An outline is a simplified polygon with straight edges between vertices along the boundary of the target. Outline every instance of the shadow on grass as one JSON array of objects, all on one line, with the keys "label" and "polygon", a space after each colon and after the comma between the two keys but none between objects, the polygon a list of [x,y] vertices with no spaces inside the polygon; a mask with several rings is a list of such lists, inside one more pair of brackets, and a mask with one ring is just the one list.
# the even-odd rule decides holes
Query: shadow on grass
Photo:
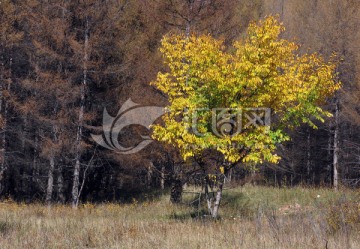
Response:
[{"label": "shadow on grass", "polygon": [[160,190],[162,189],[141,189],[137,190],[134,190],[118,192],[115,196],[117,197],[110,200],[105,199],[105,200],[96,201],[93,203],[101,203],[105,201],[123,203],[123,204],[136,202],[139,203],[158,201],[162,196],[171,194],[170,193],[170,189]]},{"label": "shadow on grass", "polygon": [[174,212],[167,216],[169,217],[166,218],[173,220],[181,221],[192,220],[198,220],[211,219],[211,218],[207,210],[203,209],[199,210],[195,210],[187,212],[186,211],[178,212]]},{"label": "shadow on grass", "polygon": [[1,220],[0,223],[0,234],[2,235],[6,235],[10,233],[10,232],[14,230],[19,229],[20,225],[20,224],[8,221],[9,220]]},{"label": "shadow on grass", "polygon": [[243,193],[239,192],[224,192],[221,205],[221,208],[225,214],[233,216],[236,216],[244,218],[252,218],[256,215],[257,211],[257,205],[247,196]]},{"label": "shadow on grass", "polygon": [[184,198],[182,204],[179,204],[179,207],[183,206],[188,208],[191,210],[180,210],[169,215],[168,218],[171,219],[183,221],[188,220],[198,220],[202,221],[207,220],[220,220],[223,218],[235,217],[239,217],[249,219],[256,217],[258,210],[258,206],[247,196],[243,193],[239,192],[224,192],[223,195],[220,206],[219,217],[218,219],[213,219],[209,213],[207,206],[206,200],[204,195],[201,195],[201,199],[197,196],[189,196]]}]

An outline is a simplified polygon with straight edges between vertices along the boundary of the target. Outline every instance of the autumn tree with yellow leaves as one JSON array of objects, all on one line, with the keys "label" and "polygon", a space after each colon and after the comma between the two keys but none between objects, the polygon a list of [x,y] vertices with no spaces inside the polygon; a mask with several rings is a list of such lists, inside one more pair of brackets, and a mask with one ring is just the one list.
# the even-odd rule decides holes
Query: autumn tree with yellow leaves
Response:
[{"label": "autumn tree with yellow leaves", "polygon": [[[296,127],[304,123],[316,128],[315,119],[324,122],[324,118],[332,115],[320,106],[341,87],[337,79],[335,58],[328,62],[318,54],[298,54],[299,47],[296,43],[280,38],[285,29],[276,17],[271,16],[257,23],[251,23],[244,38],[235,42],[232,47],[225,47],[223,41],[215,39],[208,35],[194,36],[168,35],[163,38],[161,48],[168,71],[158,73],[157,79],[152,84],[169,97],[168,114],[163,116],[164,125],[153,125],[153,139],[175,146],[185,160],[201,161],[204,150],[222,154],[223,160],[219,167],[220,176],[225,174],[230,168],[239,163],[255,164],[265,162],[277,163],[281,158],[275,153],[277,145],[289,139],[286,129]],[[207,176],[207,185],[215,182],[217,186],[215,197],[207,195],[209,211],[213,217],[217,217],[223,188],[223,178],[218,175],[214,177]],[[266,110],[270,115],[264,125],[243,125],[240,130],[237,126],[246,122],[244,110]],[[219,127],[217,122],[225,120],[228,125]],[[222,116],[217,117],[219,109]]]}]

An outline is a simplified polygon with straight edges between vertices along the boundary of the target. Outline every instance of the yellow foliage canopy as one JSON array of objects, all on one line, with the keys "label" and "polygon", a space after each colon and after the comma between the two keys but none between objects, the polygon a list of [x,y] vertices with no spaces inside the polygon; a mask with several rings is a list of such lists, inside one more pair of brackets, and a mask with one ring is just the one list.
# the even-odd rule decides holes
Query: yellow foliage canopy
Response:
[{"label": "yellow foliage canopy", "polygon": [[[336,65],[334,61],[326,62],[319,54],[307,54],[301,55],[297,53],[298,45],[293,42],[280,38],[280,34],[286,29],[275,17],[270,16],[263,21],[250,24],[246,38],[235,42],[232,47],[226,48],[222,40],[218,40],[206,35],[185,37],[181,35],[168,35],[163,38],[161,49],[166,64],[169,68],[168,72],[159,72],[156,80],[150,83],[168,95],[169,101],[168,112],[163,118],[165,126],[157,125],[153,126],[153,138],[176,146],[180,151],[184,159],[194,156],[209,148],[220,151],[228,162],[236,162],[240,161],[257,163],[267,161],[276,163],[280,158],[274,153],[277,144],[289,139],[283,128],[297,126],[304,122],[316,128],[311,119],[323,121],[323,117],[332,115],[319,107],[323,103],[339,89],[340,83],[336,81],[337,75],[335,71]],[[240,132],[229,132],[225,134],[214,131],[214,113],[220,108],[232,117],[228,120],[228,124],[233,123],[235,117],[230,115],[232,110],[245,110],[257,108],[266,108],[271,111],[272,124],[257,126],[242,127]],[[245,121],[242,115],[241,121]]]}]

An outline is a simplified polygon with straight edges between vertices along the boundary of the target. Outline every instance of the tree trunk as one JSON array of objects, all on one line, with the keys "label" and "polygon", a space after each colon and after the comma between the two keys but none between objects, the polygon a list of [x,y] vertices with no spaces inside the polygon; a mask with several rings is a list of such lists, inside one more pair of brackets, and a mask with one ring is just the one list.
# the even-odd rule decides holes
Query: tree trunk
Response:
[{"label": "tree trunk", "polygon": [[232,167],[231,170],[230,168],[227,174],[227,181],[230,182],[232,181],[233,169]]},{"label": "tree trunk", "polygon": [[223,186],[225,179],[224,175],[219,176],[216,183],[217,187],[217,190],[215,196],[214,195],[214,194],[209,193],[210,180],[209,180],[208,176],[206,177],[205,186],[205,195],[207,203],[208,210],[210,214],[214,219],[218,218],[218,213],[222,197]]},{"label": "tree trunk", "polygon": [[310,178],[311,170],[311,135],[309,127],[307,130],[307,164],[306,162],[307,170],[307,184],[310,185],[311,183],[311,176]]},{"label": "tree trunk", "polygon": [[147,170],[147,188],[150,189],[151,189],[152,184],[153,168],[153,164],[150,160]]},{"label": "tree trunk", "polygon": [[218,209],[219,211],[220,203],[222,198],[223,184],[223,180],[221,180],[218,186],[218,187],[215,197],[215,201],[213,210],[212,215],[213,218],[217,218],[218,216]]},{"label": "tree trunk", "polygon": [[209,184],[208,177],[206,177],[205,184],[205,196],[207,203],[208,210],[211,216],[213,215],[213,207],[212,209],[213,196],[210,195],[209,190]]},{"label": "tree trunk", "polygon": [[[192,17],[188,16],[187,20],[186,21],[185,34],[186,38],[189,38],[190,37],[191,27]],[[188,3],[189,3],[188,9],[189,7],[189,13],[192,13],[193,9],[193,1],[189,1]]]},{"label": "tree trunk", "polygon": [[285,0],[281,0],[280,5],[280,15],[281,21],[284,21],[284,8]]},{"label": "tree trunk", "polygon": [[338,99],[336,99],[335,108],[335,122],[334,137],[334,141],[333,164],[333,187],[337,192],[339,182],[338,169],[339,149],[339,103]]},{"label": "tree trunk", "polygon": [[[49,206],[51,204],[52,200],[53,191],[54,187],[54,181],[55,161],[55,155],[53,150],[50,155],[49,162],[50,163],[49,167],[48,176],[48,180],[46,196],[46,202]],[[58,142],[57,125],[54,124],[52,128],[53,129],[52,133],[53,141],[55,144]],[[57,109],[57,103],[55,103],[55,108],[54,106],[53,113],[54,117],[56,117]]]},{"label": "tree trunk", "polygon": [[72,196],[72,205],[74,208],[78,206],[79,198],[79,187],[80,183],[79,180],[80,168],[81,150],[81,146],[83,127],[85,107],[85,93],[87,85],[87,69],[88,59],[89,33],[88,20],[86,20],[86,24],[84,35],[84,46],[83,69],[83,80],[81,88],[81,94],[80,98],[81,98],[80,108],[78,120],[78,127],[76,139],[76,145],[75,164],[73,177]]},{"label": "tree trunk", "polygon": [[48,179],[46,195],[46,202],[49,206],[51,204],[52,200],[53,187],[54,179],[54,175],[55,163],[54,156],[51,156],[49,160],[50,165],[48,173]]},{"label": "tree trunk", "polygon": [[327,171],[330,176],[330,180],[329,187],[331,184],[332,178],[331,176],[333,175],[332,168],[332,150],[333,148],[332,143],[332,139],[333,137],[331,133],[331,128],[329,125],[329,134],[327,148],[327,159],[328,163],[327,167]]},{"label": "tree trunk", "polygon": [[171,185],[171,192],[170,199],[171,203],[177,204],[181,202],[182,200],[182,192],[183,190],[182,185],[182,181],[179,179],[175,177],[176,178],[173,178]]},{"label": "tree trunk", "polygon": [[161,169],[160,184],[162,190],[166,189],[165,188],[165,166],[162,166]]},{"label": "tree trunk", "polygon": [[[1,90],[1,97],[0,110],[2,125],[1,149],[0,159],[1,163],[0,168],[0,194],[2,194],[4,190],[4,188],[5,182],[4,184],[5,173],[7,169],[6,151],[7,147],[7,130],[8,108],[8,103],[4,97],[3,94],[4,90],[8,90],[7,91],[9,95],[11,91],[11,82],[6,83],[5,85],[5,80],[3,76],[5,68],[4,67],[4,60],[2,57],[1,62],[2,62],[1,67],[2,72],[1,73],[1,80],[0,84],[2,89]],[[12,62],[12,58],[10,58],[10,69],[11,70]],[[10,78],[11,76],[12,72],[10,71]]]},{"label": "tree trunk", "polygon": [[60,160],[57,172],[58,173],[57,180],[57,194],[58,200],[60,203],[64,203],[65,202],[64,189],[64,182],[61,162]]},{"label": "tree trunk", "polygon": [[2,117],[3,125],[2,129],[1,146],[1,153],[0,158],[1,162],[0,175],[0,194],[2,194],[4,190],[4,183],[5,173],[7,168],[6,163],[6,143],[7,137],[6,139],[7,121],[7,105],[5,101],[5,100],[1,103],[4,105],[2,109],[3,109]]},{"label": "tree trunk", "polygon": [[37,183],[39,179],[40,173],[40,171],[38,163],[37,164],[38,152],[39,143],[38,134],[39,130],[37,128],[34,135],[34,143],[33,160],[32,164],[33,176],[33,183]]},{"label": "tree trunk", "polygon": [[79,200],[78,201],[79,196],[78,195],[80,182],[79,184],[80,163],[80,161],[81,160],[77,159],[75,164],[73,178],[72,195],[72,207],[75,208],[79,205],[78,204]]},{"label": "tree trunk", "polygon": [[[0,166],[0,195],[2,194],[4,186],[3,186],[5,167],[5,138],[6,119],[5,116],[4,107],[5,103],[4,94],[5,89],[4,74],[5,69],[4,60],[3,56],[1,55],[0,61],[1,59],[0,78],[0,114],[1,119],[0,119],[3,123],[1,129],[2,138],[1,136],[0,160],[1,165]],[[5,53],[1,50],[1,54]],[[3,47],[3,44],[1,44],[1,47]]]}]

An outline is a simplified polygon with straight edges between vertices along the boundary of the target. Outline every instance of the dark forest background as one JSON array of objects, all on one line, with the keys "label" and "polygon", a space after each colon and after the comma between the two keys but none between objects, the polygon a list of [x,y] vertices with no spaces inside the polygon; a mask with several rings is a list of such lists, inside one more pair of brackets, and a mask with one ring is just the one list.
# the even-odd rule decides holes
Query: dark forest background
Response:
[{"label": "dark forest background", "polygon": [[[272,186],[289,187],[298,185],[359,187],[360,183],[360,26],[360,2],[355,0],[121,0],[52,1],[38,0],[1,0],[0,5],[0,126],[0,197],[23,201],[69,202],[126,200],[135,196],[196,180],[193,171],[195,166],[183,163],[174,149],[155,142],[136,154],[122,155],[96,145],[89,134],[102,134],[102,115],[105,107],[113,117],[125,101],[130,98],[135,102],[144,105],[166,106],[167,98],[149,84],[160,70],[165,70],[159,50],[160,39],[169,32],[182,32],[205,33],[225,40],[227,46],[243,35],[250,21],[260,19],[271,14],[277,14],[286,27],[285,37],[296,41],[302,45],[301,53],[317,52],[328,58],[334,51],[341,59],[338,69],[343,88],[325,107],[335,115],[315,130],[305,126],[290,132],[292,140],[278,148],[283,160],[277,165],[257,165],[258,171],[249,170],[242,164],[230,171],[228,178],[239,184],[254,181]],[[129,126],[120,133],[119,141],[128,146],[136,144],[149,132],[141,126]],[[334,172],[339,174],[338,183],[334,177]]]}]

